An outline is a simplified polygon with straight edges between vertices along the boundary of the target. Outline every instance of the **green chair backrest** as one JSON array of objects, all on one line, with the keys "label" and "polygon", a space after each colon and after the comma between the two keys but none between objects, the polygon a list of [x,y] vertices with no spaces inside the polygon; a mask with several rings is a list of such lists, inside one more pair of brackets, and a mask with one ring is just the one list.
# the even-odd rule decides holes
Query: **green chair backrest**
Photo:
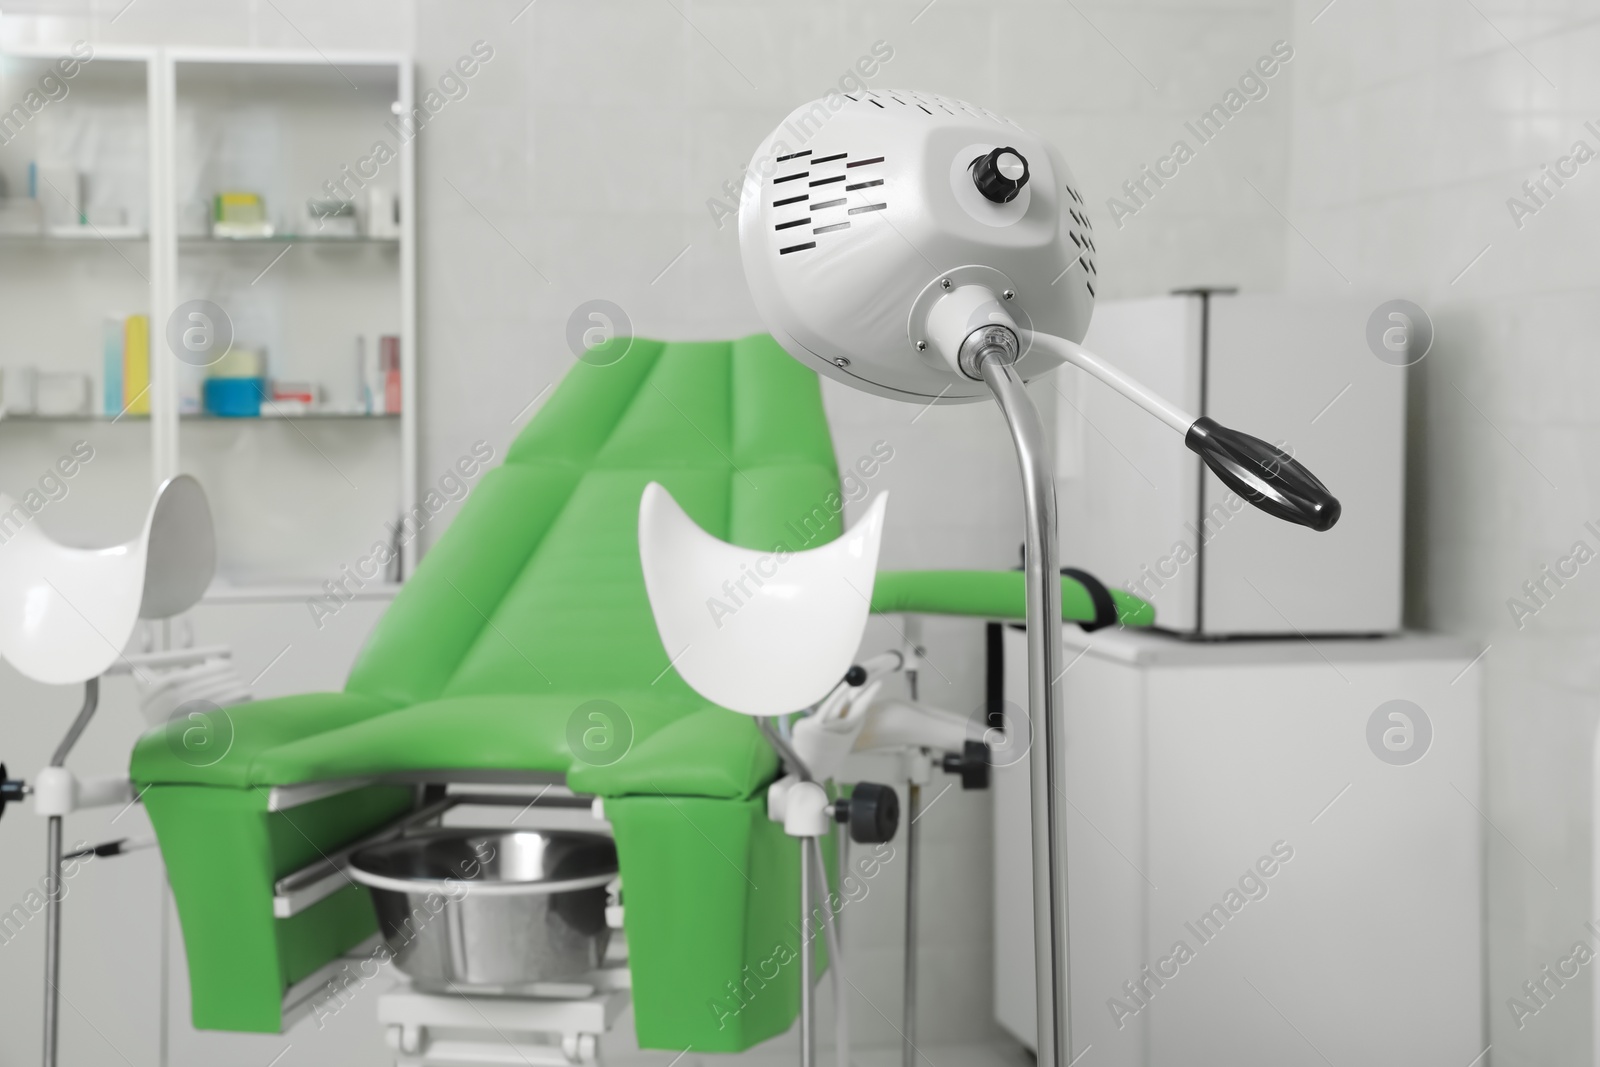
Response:
[{"label": "green chair backrest", "polygon": [[660,644],[643,586],[637,541],[638,507],[644,486],[660,481],[705,530],[746,547],[797,549],[832,539],[840,533],[838,472],[816,375],[788,356],[768,335],[757,335],[730,342],[666,343],[636,338],[611,340],[579,361],[510,447],[504,463],[486,473],[385,614],[351,672],[346,690],[405,703],[479,694],[571,693],[664,687],[690,695],[674,671],[661,678],[669,659]]}]

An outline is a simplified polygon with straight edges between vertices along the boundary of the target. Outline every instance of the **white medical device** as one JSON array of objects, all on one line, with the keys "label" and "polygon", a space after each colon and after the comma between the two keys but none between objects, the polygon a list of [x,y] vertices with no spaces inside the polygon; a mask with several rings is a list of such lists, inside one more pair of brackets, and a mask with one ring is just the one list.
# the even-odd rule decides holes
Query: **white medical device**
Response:
[{"label": "white medical device", "polygon": [[[730,710],[761,718],[763,730],[790,771],[768,790],[768,814],[800,843],[800,915],[807,918],[827,893],[820,840],[840,815],[869,832],[857,840],[886,840],[893,835],[899,816],[892,791],[871,787],[842,802],[831,800],[823,784],[855,740],[861,718],[851,713],[870,702],[872,694],[853,694],[845,679],[865,631],[881,541],[887,494],[880,494],[860,520],[835,541],[773,561],[773,555],[725,543],[700,528],[661,485],[651,482],[641,497],[639,543],[644,582],[660,638],[680,677],[701,695]],[[815,947],[808,936],[800,942],[800,1060],[805,1067],[815,1064]],[[711,615],[704,606],[730,576],[757,574],[756,589],[731,620]],[[828,725],[801,743],[805,756],[770,723],[771,718],[816,708],[815,725]],[[836,925],[825,924],[836,971],[840,964]],[[841,1021],[845,999],[836,980]]]},{"label": "white medical device", "polygon": [[1047,758],[1032,761],[1033,860],[1040,1065],[1065,1067],[1072,1058],[1067,1006],[1067,913],[1060,791],[1061,601],[1054,478],[1041,420],[1023,384],[1066,361],[1080,367],[1170,426],[1235,492],[1276,517],[1324,531],[1338,521],[1339,503],[1309,471],[1268,443],[1185,412],[1082,348],[1098,283],[1091,223],[1067,165],[1050,145],[984,108],[928,93],[868,90],[829,96],[797,108],[758,146],[741,200],[740,239],[746,278],[768,329],[791,355],[824,374],[869,392],[919,403],[971,402],[993,393],[1011,430],[1022,472],[1026,517],[1030,720]]},{"label": "white medical device", "polygon": [[[132,672],[153,701],[171,701],[176,690],[156,682],[168,668],[186,668],[181,691],[229,700],[247,697],[226,667],[227,651],[213,648],[140,656],[125,653],[139,620],[164,619],[188,610],[204,593],[214,573],[216,553],[212,520],[204,490],[194,478],[182,474],[161,483],[139,536],[123,544],[92,550],[58,544],[31,521],[24,521],[5,544],[0,569],[0,655],[27,678],[49,684],[83,684],[85,702],[47,765],[31,783],[9,779],[0,763],[0,807],[31,794],[36,812],[48,818],[43,1062],[48,1067],[56,1063],[59,1023],[63,816],[74,811],[97,806],[131,803],[135,800],[127,777],[80,780],[63,765],[97,708],[101,675]],[[10,518],[27,510],[0,492],[0,513]],[[131,850],[125,842],[112,842],[92,850],[99,856]]]},{"label": "white medical device", "polygon": [[[909,1054],[914,1056],[917,905],[915,862],[919,792],[936,767],[962,776],[963,788],[988,787],[988,752],[979,726],[957,715],[915,703],[918,650],[908,639],[907,647],[853,663],[866,627],[888,496],[881,493],[857,522],[838,539],[810,550],[776,556],[723,542],[699,527],[660,484],[649,484],[640,502],[639,543],[644,582],[659,635],[679,675],[702,696],[738,713],[755,716],[788,771],[767,789],[767,815],[800,843],[800,915],[807,926],[828,896],[820,841],[834,821],[848,824],[849,839],[866,844],[891,840],[902,821],[896,792],[886,785],[857,781],[849,796],[830,799],[824,784],[840,777],[849,755],[866,752],[897,755],[908,787],[906,1009],[902,1036]],[[808,936],[800,942],[800,1062],[805,1067],[815,1064],[814,945]],[[823,925],[833,962],[838,1063],[849,1067],[849,1033],[839,916],[834,912]],[[731,616],[708,612],[706,601],[737,575],[750,575],[756,588]],[[878,699],[884,676],[903,671],[911,683],[913,700]],[[805,715],[775,730],[771,720],[804,711]],[[848,844],[844,833],[838,837],[843,872]]]}]

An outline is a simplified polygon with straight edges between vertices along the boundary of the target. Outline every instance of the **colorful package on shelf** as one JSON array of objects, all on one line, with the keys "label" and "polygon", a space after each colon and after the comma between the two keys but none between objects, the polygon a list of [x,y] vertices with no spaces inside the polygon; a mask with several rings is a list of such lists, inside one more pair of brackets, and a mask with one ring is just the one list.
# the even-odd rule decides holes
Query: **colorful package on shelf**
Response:
[{"label": "colorful package on shelf", "polygon": [[217,237],[236,238],[264,238],[273,236],[273,226],[266,218],[264,200],[259,194],[239,191],[224,191],[216,194],[213,201],[212,234]]},{"label": "colorful package on shelf", "polygon": [[356,366],[359,406],[365,415],[383,414],[383,392],[378,343],[377,338],[364,335],[357,335]]},{"label": "colorful package on shelf", "polygon": [[104,322],[103,343],[103,381],[102,398],[103,414],[114,417],[121,414],[124,402],[123,389],[124,357],[123,352],[124,324],[121,318],[109,317]]},{"label": "colorful package on shelf", "polygon": [[309,414],[322,407],[323,395],[321,386],[314,382],[284,381],[273,380],[270,387],[271,407],[267,414],[281,416]]},{"label": "colorful package on shelf", "polygon": [[213,378],[206,379],[203,388],[203,398],[206,411],[215,416],[226,418],[254,418],[260,416],[265,383],[261,378]]},{"label": "colorful package on shelf", "polygon": [[265,357],[262,350],[235,346],[208,368],[208,376],[203,386],[203,401],[205,410],[215,416],[227,418],[260,417],[262,402],[268,395],[265,373]]},{"label": "colorful package on shelf", "polygon": [[122,410],[130,414],[149,414],[150,408],[149,388],[150,384],[150,329],[148,315],[136,314],[125,318],[123,336]]},{"label": "colorful package on shelf", "polygon": [[394,335],[384,335],[379,338],[380,368],[382,373],[383,393],[383,411],[387,414],[400,414],[402,409],[402,394],[400,348],[400,339]]},{"label": "colorful package on shelf", "polygon": [[207,372],[209,378],[265,378],[265,353],[260,349],[234,344],[219,358],[209,365]]}]

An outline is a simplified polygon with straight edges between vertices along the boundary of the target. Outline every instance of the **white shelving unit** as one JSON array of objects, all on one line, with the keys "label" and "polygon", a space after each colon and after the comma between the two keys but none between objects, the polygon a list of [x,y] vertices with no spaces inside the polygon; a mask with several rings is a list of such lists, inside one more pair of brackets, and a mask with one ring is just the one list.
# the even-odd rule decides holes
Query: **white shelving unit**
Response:
[{"label": "white shelving unit", "polygon": [[[45,373],[83,375],[91,382],[90,411],[101,411],[100,383],[106,318],[151,311],[158,250],[150,235],[157,182],[154,139],[158,60],[155,50],[101,46],[86,63],[68,48],[12,51],[0,57],[0,98],[10,110],[0,116],[0,178],[5,198],[0,203],[0,365],[6,369],[8,396],[0,396],[0,488],[19,499],[83,440],[94,454],[35,517],[60,538],[85,544],[131,537],[148,505],[150,484],[156,475],[151,419],[71,415],[45,416],[16,413],[27,406],[12,375],[25,366]],[[63,170],[81,175],[82,199],[74,187],[60,188]],[[88,222],[75,225],[76,207],[84,209]],[[63,79],[57,64],[64,60],[73,76]]]},{"label": "white shelving unit", "polygon": [[[0,416],[0,488],[18,496],[76,440],[89,440],[96,456],[43,521],[57,535],[89,543],[127,536],[141,517],[151,486],[180,471],[196,475],[208,489],[219,533],[218,598],[255,590],[283,599],[305,599],[370,551],[416,503],[415,151],[400,122],[412,109],[412,64],[406,55],[214,49],[96,48],[66,86],[0,146],[0,174],[11,193],[11,216],[0,212],[0,365],[89,375],[92,414]],[[323,409],[294,414],[266,403],[261,418],[221,418],[198,409],[204,370],[179,360],[167,343],[168,319],[193,299],[217,304],[231,323],[235,346],[262,350],[269,380],[314,383],[327,399]],[[117,417],[103,413],[102,358],[105,318],[146,313],[150,322],[150,412]],[[16,233],[17,201],[28,191],[30,162],[40,175],[82,174],[86,220],[73,227],[49,211],[53,225]],[[370,347],[384,334],[400,338],[401,413],[359,415],[358,337]],[[212,236],[207,205],[222,191],[249,191],[263,197],[273,236],[240,239]],[[19,99],[69,51],[65,48],[0,55],[0,100]],[[320,233],[306,203],[332,195],[353,198],[361,218],[357,235]],[[386,189],[400,205],[395,232],[367,235],[367,189]],[[402,575],[414,567],[414,542],[402,548]]]}]

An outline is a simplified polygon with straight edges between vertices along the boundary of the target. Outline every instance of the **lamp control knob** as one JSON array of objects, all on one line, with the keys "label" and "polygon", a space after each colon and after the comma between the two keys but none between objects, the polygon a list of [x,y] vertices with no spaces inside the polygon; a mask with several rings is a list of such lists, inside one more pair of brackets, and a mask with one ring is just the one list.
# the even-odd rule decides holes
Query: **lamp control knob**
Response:
[{"label": "lamp control knob", "polygon": [[834,815],[836,822],[848,823],[851,839],[858,843],[880,843],[892,840],[897,832],[900,812],[897,794],[892,787],[873,783],[862,782],[855,785],[849,797],[842,797],[835,801]]},{"label": "lamp control knob", "polygon": [[1030,172],[1027,160],[1014,147],[1001,147],[975,159],[970,167],[974,183],[981,194],[990,201],[999,204],[1008,203],[1016,197],[1029,180]]}]

